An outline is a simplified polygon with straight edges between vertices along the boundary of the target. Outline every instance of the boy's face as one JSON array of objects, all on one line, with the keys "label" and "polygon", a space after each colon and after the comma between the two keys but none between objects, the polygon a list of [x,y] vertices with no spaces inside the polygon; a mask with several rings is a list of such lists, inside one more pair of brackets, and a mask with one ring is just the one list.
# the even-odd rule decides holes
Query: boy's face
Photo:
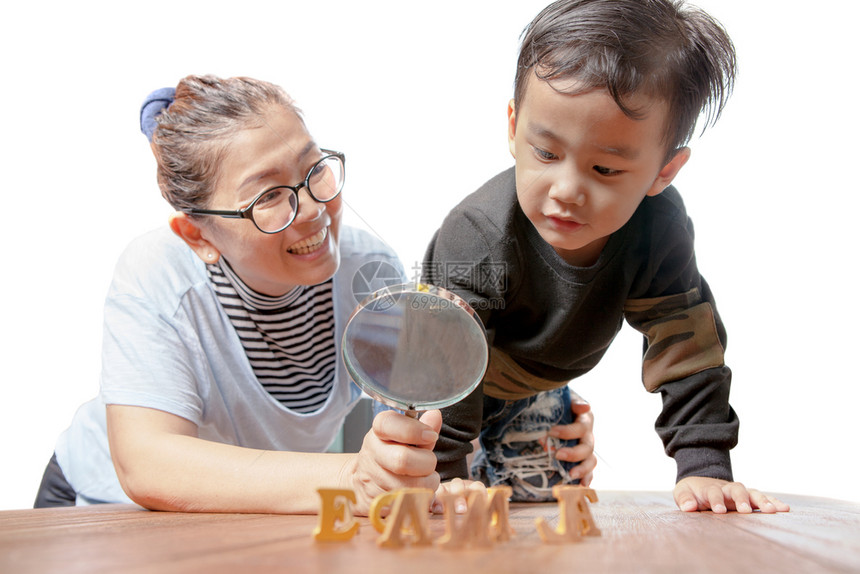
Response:
[{"label": "boy's face", "polygon": [[[646,115],[642,119],[634,120],[625,115],[608,93],[602,90],[594,90],[574,95],[565,94],[532,74],[519,109],[515,109],[512,101],[508,109],[510,151],[516,160],[517,196],[522,209],[544,240],[571,265],[588,266],[595,262],[609,237],[626,223],[646,195],[657,195],[667,187],[689,157],[688,148],[681,149],[669,163],[664,165],[666,150],[663,142],[666,108],[663,103],[644,99],[633,99],[634,109],[644,109]],[[569,84],[558,86],[562,89],[573,87]]]}]

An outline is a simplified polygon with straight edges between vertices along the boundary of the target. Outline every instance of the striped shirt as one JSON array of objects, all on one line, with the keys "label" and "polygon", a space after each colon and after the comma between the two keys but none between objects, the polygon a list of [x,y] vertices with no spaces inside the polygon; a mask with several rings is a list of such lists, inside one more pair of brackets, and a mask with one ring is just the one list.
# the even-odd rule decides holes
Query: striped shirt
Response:
[{"label": "striped shirt", "polygon": [[302,413],[315,412],[325,403],[333,387],[336,362],[335,327],[331,279],[321,284],[312,286],[299,286],[282,296],[274,297],[258,293],[246,286],[222,256],[217,264],[207,264],[207,270],[219,301],[225,310],[240,339],[257,379],[270,394],[287,408]]}]

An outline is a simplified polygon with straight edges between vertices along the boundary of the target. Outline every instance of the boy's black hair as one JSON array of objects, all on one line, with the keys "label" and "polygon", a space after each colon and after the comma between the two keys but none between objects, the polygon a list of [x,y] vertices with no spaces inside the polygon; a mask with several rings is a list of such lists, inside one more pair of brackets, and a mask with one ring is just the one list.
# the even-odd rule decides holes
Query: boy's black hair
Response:
[{"label": "boy's black hair", "polygon": [[633,118],[641,117],[640,112],[629,105],[629,96],[640,94],[665,101],[669,107],[665,141],[669,157],[692,138],[699,115],[707,111],[706,125],[712,125],[720,115],[733,87],[736,70],[736,58],[733,43],[721,25],[702,10],[685,4],[683,0],[559,0],[545,8],[524,30],[516,74],[514,100],[516,106],[521,105],[532,71],[543,81],[574,80],[576,94],[596,88],[607,90],[624,113]]}]

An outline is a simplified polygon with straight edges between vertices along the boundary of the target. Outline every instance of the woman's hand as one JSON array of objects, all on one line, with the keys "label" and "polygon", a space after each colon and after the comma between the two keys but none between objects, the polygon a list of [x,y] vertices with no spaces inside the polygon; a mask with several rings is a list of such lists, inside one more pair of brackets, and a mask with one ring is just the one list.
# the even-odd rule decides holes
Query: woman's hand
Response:
[{"label": "woman's hand", "polygon": [[395,411],[383,411],[374,418],[371,430],[366,434],[360,452],[343,467],[340,483],[352,488],[356,495],[355,514],[366,515],[375,496],[400,488],[425,488],[436,491],[440,484],[439,474],[435,472],[436,457],[433,451],[442,422],[441,412],[437,410],[424,412],[419,421]]},{"label": "woman's hand", "polygon": [[555,456],[560,460],[570,462],[581,462],[570,471],[571,478],[578,479],[583,486],[589,486],[593,478],[593,472],[598,462],[594,452],[594,441],[593,426],[594,422],[589,403],[577,394],[571,391],[571,408],[575,416],[574,423],[552,427],[549,432],[550,436],[566,440],[578,439],[579,443],[573,447],[564,447],[557,450]]}]

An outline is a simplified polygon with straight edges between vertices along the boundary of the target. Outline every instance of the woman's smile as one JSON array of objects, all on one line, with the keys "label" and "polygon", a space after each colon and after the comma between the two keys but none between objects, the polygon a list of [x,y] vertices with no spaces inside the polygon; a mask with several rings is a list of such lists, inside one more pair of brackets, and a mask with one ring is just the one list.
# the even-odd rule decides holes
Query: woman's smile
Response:
[{"label": "woman's smile", "polygon": [[316,233],[291,245],[287,250],[289,253],[297,255],[306,255],[315,252],[323,246],[328,236],[328,227],[325,227]]}]

